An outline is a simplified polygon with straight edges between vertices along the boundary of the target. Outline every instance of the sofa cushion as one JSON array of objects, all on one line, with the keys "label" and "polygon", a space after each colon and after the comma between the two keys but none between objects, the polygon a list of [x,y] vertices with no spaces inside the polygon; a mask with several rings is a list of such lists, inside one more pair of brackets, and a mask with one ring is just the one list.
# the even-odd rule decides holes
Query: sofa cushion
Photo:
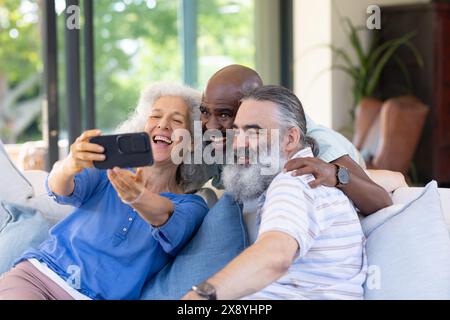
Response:
[{"label": "sofa cushion", "polygon": [[439,195],[436,182],[433,181],[426,186],[418,197],[407,204],[402,205],[398,204],[382,210],[362,220],[362,226],[367,238],[366,247],[369,265],[367,280],[365,286],[365,299],[450,299],[450,239],[441,210]]},{"label": "sofa cushion", "polygon": [[22,204],[24,206],[36,209],[40,212],[46,217],[50,219],[57,220],[61,220],[73,212],[75,208],[69,205],[64,205],[57,203],[54,199],[50,197],[45,188],[45,182],[48,175],[48,172],[37,170],[29,170],[23,172],[23,175],[26,180],[30,182],[33,187],[34,193],[35,195]]},{"label": "sofa cushion", "polygon": [[232,198],[229,194],[225,193],[213,208],[209,211],[197,233],[192,239],[178,254],[173,261],[167,265],[154,277],[148,282],[143,291],[142,299],[179,299],[190,290],[192,286],[204,281],[220,270],[229,262],[246,248],[248,243],[240,207]]},{"label": "sofa cushion", "polygon": [[[392,199],[395,204],[405,204],[410,202],[419,196],[423,190],[423,188],[416,187],[412,187],[404,188],[403,187],[396,190],[392,195]],[[448,188],[438,188],[441,204],[442,211],[448,227],[450,233],[450,189]]]},{"label": "sofa cushion", "polygon": [[33,196],[33,188],[31,184],[24,178],[22,174],[12,162],[7,154],[2,142],[0,140],[0,176],[2,180],[2,183],[0,183],[0,200],[6,200],[10,202],[21,204],[25,202]]},{"label": "sofa cushion", "polygon": [[19,258],[23,252],[30,248],[35,248],[48,237],[49,230],[56,222],[56,220],[49,219],[37,210],[27,207],[3,201],[0,204],[0,210],[2,218],[0,222],[0,274],[9,270],[12,266],[14,261]]},{"label": "sofa cushion", "polygon": [[[62,219],[73,211],[73,207],[65,205],[58,204],[52,199],[48,195],[45,191],[44,184],[48,173],[44,171],[34,170],[21,172],[11,161],[1,141],[0,142],[0,177],[2,177],[2,181],[6,181],[9,183],[0,183],[0,200],[4,200],[9,203],[13,203],[33,209],[36,209],[51,219]],[[3,218],[0,211],[0,223]]]}]

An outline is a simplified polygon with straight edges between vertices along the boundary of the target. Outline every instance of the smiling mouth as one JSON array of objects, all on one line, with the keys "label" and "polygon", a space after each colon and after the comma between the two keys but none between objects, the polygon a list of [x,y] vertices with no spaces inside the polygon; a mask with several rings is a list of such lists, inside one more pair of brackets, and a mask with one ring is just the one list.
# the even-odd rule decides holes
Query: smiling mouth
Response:
[{"label": "smiling mouth", "polygon": [[214,136],[210,138],[210,141],[214,144],[224,144],[226,142],[226,138],[224,137],[214,137]]},{"label": "smiling mouth", "polygon": [[170,145],[174,142],[169,138],[164,136],[157,135],[153,137],[153,142],[156,144],[163,144]]},{"label": "smiling mouth", "polygon": [[249,163],[249,158],[245,156],[240,156],[242,157],[237,157],[236,159],[236,163],[240,165],[248,165]]}]

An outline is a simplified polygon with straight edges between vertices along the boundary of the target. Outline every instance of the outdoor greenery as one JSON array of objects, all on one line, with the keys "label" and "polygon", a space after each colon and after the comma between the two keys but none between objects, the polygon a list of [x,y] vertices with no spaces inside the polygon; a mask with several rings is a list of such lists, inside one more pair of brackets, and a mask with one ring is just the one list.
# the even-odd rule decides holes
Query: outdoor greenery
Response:
[{"label": "outdoor greenery", "polygon": [[22,2],[15,0],[0,0],[0,137],[6,141],[15,141],[39,117],[41,108],[40,83],[40,73],[42,69],[37,11],[37,4],[32,2]]},{"label": "outdoor greenery", "polygon": [[[179,16],[180,0],[94,0],[95,71],[97,126],[103,129],[110,130],[126,118],[138,99],[139,91],[146,85],[156,81],[182,81],[182,60],[179,34],[180,22]],[[7,142],[23,141],[28,139],[41,140],[41,103],[42,99],[41,74],[42,70],[40,25],[38,17],[40,0],[0,0],[0,137]],[[198,0],[198,84],[201,89],[209,77],[215,70],[230,63],[239,63],[254,67],[255,60],[253,26],[254,0]],[[58,62],[60,117],[60,124],[63,130],[66,126],[66,101],[65,76],[66,64],[64,50],[65,0],[55,0],[58,17]],[[79,34],[83,45],[83,28]],[[83,46],[80,54],[83,60]],[[26,118],[22,110],[27,110]]]}]

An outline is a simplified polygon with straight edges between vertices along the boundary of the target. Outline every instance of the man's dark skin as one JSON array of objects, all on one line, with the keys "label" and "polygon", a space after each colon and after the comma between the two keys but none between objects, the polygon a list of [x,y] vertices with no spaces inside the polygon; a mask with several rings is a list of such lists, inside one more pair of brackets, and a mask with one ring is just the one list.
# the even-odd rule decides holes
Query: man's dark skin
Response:
[{"label": "man's dark skin", "polygon": [[[313,174],[316,179],[309,184],[313,188],[322,185],[333,187],[337,185],[336,172],[337,168],[335,164],[342,166],[348,169],[350,176],[350,183],[339,188],[350,198],[363,215],[369,215],[385,207],[392,205],[392,201],[388,194],[383,188],[372,181],[358,164],[350,156],[346,155],[328,163],[318,158],[299,158],[288,161],[285,166],[285,171],[293,171],[293,175]],[[263,85],[262,81],[256,71],[240,65],[231,65],[220,70],[210,78],[204,91],[201,107],[201,119],[204,130],[220,130],[224,137],[226,129],[231,129],[244,92]],[[215,146],[220,148],[221,141]]]},{"label": "man's dark skin", "polygon": [[226,129],[231,129],[244,92],[253,90],[263,85],[262,81],[258,74],[253,69],[238,65],[232,65],[220,70],[210,78],[204,91],[200,108],[201,114],[201,119],[204,131],[216,129],[222,132],[223,137],[226,137]]}]

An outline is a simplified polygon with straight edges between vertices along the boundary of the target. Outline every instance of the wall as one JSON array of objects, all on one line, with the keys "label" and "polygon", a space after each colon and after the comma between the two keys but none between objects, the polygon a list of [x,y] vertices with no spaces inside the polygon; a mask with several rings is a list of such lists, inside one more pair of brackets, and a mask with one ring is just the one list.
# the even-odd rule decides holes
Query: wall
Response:
[{"label": "wall", "polygon": [[[381,6],[429,2],[429,0],[322,0],[315,1],[304,0],[294,0],[294,72],[295,90],[302,101],[308,114],[317,122],[333,128],[339,130],[350,125],[351,121],[349,111],[352,107],[351,79],[341,71],[331,71],[330,68],[336,61],[329,50],[324,48],[324,44],[331,44],[335,46],[348,48],[349,44],[341,24],[341,17],[349,17],[355,25],[365,25],[368,16],[366,12],[368,6],[374,4]],[[362,37],[368,44],[368,35]]]},{"label": "wall", "polygon": [[331,30],[331,0],[294,0],[294,90],[302,102],[307,113],[316,121],[331,127],[332,120],[331,99],[331,74],[323,71],[331,66],[331,53],[327,50],[318,46],[331,43],[332,39]]},{"label": "wall", "polygon": [[278,1],[268,0],[255,0],[255,23],[256,69],[264,81],[265,84],[272,84],[276,85],[280,84],[280,67],[278,61],[280,61],[280,19],[280,7]]}]

